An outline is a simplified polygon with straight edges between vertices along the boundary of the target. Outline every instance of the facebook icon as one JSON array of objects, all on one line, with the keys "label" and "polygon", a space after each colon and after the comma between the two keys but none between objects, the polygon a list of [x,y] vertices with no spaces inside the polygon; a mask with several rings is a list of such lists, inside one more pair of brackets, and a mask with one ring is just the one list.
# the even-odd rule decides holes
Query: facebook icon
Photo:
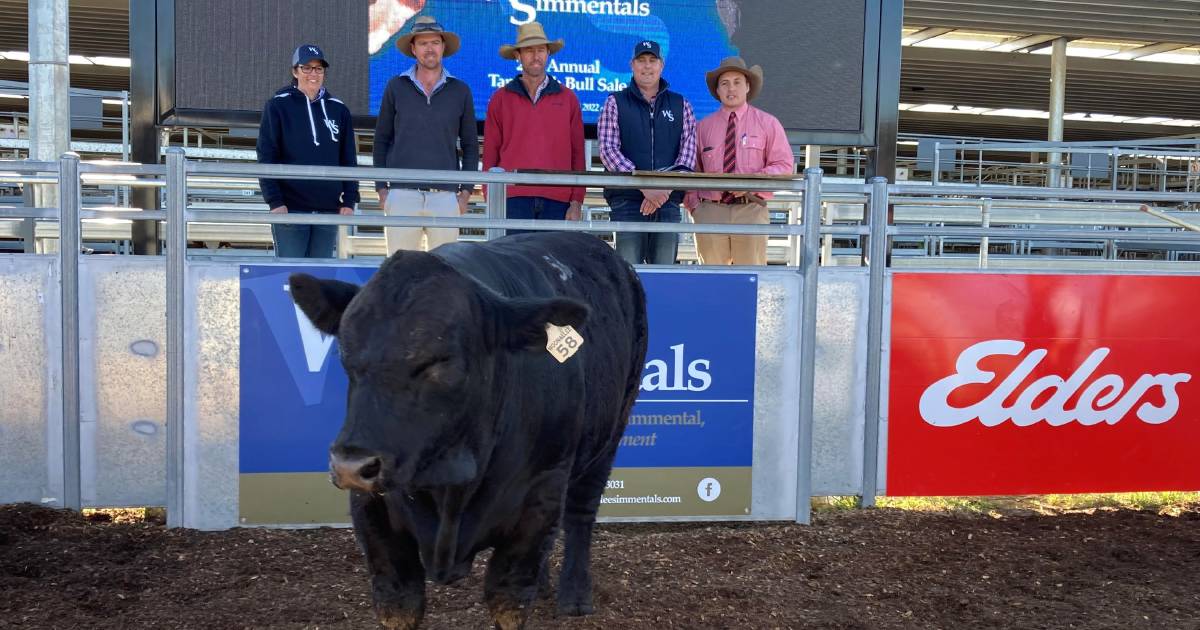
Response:
[{"label": "facebook icon", "polygon": [[709,477],[701,480],[697,487],[697,492],[700,499],[706,502],[710,502],[714,501],[720,496],[721,490],[721,484],[717,479]]}]

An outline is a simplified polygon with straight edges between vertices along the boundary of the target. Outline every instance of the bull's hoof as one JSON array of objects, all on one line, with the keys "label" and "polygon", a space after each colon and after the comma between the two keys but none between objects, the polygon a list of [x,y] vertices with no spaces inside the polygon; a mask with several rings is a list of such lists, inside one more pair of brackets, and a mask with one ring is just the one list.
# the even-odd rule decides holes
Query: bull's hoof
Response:
[{"label": "bull's hoof", "polygon": [[527,617],[527,611],[520,609],[511,609],[500,611],[493,611],[492,618],[495,630],[519,630],[524,627],[525,621]]},{"label": "bull's hoof", "polygon": [[594,614],[594,607],[591,601],[575,601],[571,602],[563,601],[559,601],[557,610],[559,614],[565,616],[584,616]]},{"label": "bull's hoof", "polygon": [[376,607],[377,616],[382,626],[390,630],[416,630],[420,624],[422,617],[418,612],[385,605]]}]

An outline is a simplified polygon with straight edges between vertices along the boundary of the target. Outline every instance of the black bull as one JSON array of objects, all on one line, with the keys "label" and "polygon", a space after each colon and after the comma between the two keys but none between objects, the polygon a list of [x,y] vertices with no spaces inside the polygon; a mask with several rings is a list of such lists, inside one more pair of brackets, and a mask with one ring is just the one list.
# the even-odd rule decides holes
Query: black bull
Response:
[{"label": "black bull", "polygon": [[[337,336],[349,384],[345,424],[330,449],[333,483],[350,491],[351,518],[369,567],[375,611],[386,627],[415,628],[423,618],[426,578],[445,584],[467,575],[477,551],[493,548],[484,586],[486,603],[497,628],[521,628],[538,591],[549,591],[548,558],[560,525],[564,532],[564,555],[557,596],[559,613],[577,615],[592,613],[590,546],[597,509],[637,392],[647,344],[645,297],[636,273],[601,240],[584,234],[550,233],[513,236],[482,244],[451,244],[428,253],[402,251],[390,257],[364,287],[297,274],[290,278],[291,296],[320,331]],[[561,364],[547,350],[546,323],[573,326],[585,340],[576,355]]]}]

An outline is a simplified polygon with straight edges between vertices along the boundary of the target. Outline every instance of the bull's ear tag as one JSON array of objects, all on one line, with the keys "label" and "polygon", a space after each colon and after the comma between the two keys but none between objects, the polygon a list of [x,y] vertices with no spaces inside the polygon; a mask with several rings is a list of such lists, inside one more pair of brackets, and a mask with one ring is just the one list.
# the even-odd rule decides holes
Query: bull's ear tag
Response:
[{"label": "bull's ear tag", "polygon": [[565,362],[578,351],[585,341],[571,326],[558,326],[546,323],[547,341],[546,349],[561,363]]}]

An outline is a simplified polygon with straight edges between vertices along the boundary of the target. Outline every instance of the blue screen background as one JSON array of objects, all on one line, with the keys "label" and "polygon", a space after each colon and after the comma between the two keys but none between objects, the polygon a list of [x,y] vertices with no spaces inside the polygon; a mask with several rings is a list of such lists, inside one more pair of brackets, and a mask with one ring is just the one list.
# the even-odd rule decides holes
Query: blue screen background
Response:
[{"label": "blue screen background", "polygon": [[[536,11],[536,17],[551,40],[564,39],[566,46],[551,58],[552,62],[574,64],[599,64],[599,72],[558,72],[548,67],[549,74],[573,88],[580,100],[584,123],[595,123],[606,95],[630,81],[629,57],[636,42],[650,38],[660,43],[665,61],[664,77],[672,89],[684,95],[691,103],[699,120],[720,107],[709,93],[703,76],[725,57],[738,54],[718,14],[716,0],[638,0],[650,8],[649,16],[607,15]],[[430,15],[463,40],[461,50],[443,61],[448,72],[470,85],[477,119],[483,120],[491,94],[519,71],[517,62],[500,58],[499,47],[515,41],[517,27],[511,21],[529,18],[529,11],[517,8],[511,0],[428,0],[422,11],[412,18],[370,59],[370,114],[377,115],[385,86],[392,77],[409,69],[415,61],[397,51],[395,41],[410,30],[413,21],[419,15]],[[537,0],[515,0],[520,5],[538,5]]]}]

